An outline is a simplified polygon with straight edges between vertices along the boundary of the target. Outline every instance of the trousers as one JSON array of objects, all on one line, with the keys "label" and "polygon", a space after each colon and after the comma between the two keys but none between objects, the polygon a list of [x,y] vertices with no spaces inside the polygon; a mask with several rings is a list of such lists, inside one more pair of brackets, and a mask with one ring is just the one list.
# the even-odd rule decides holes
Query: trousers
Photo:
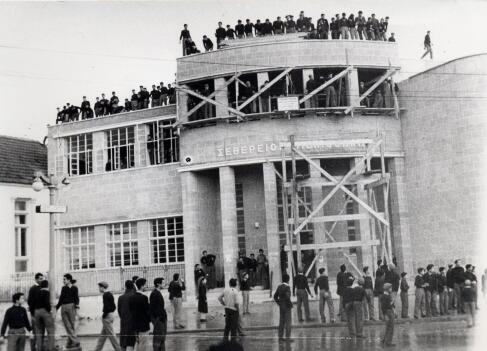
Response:
[{"label": "trousers", "polygon": [[385,317],[385,331],[383,341],[386,345],[388,345],[392,344],[394,329],[394,311],[392,310],[387,310],[384,315]]},{"label": "trousers", "polygon": [[425,309],[425,293],[424,288],[416,288],[415,295],[414,318],[419,318],[420,316],[424,316],[426,312]]},{"label": "trousers", "polygon": [[400,295],[401,303],[401,317],[404,318],[408,318],[408,308],[409,304],[408,297],[408,292],[406,291],[401,291]]},{"label": "trousers", "polygon": [[26,333],[25,328],[20,328],[18,329],[9,329],[9,333],[7,339],[8,343],[7,348],[8,351],[24,351],[26,340]]},{"label": "trousers", "polygon": [[167,331],[167,321],[165,321],[158,319],[154,319],[153,317],[152,321],[153,327],[153,351],[165,351],[165,343]]},{"label": "trousers", "polygon": [[135,350],[138,351],[147,351],[149,347],[149,340],[150,334],[149,336],[149,331],[145,331],[147,332],[138,332],[136,336],[136,343]]},{"label": "trousers", "polygon": [[347,321],[347,326],[349,331],[349,335],[351,336],[355,336],[356,334],[356,328],[355,319],[354,306],[353,302],[350,302],[345,305],[345,310]]},{"label": "trousers", "polygon": [[440,313],[441,315],[448,314],[449,304],[449,297],[448,292],[446,288],[444,288],[444,290],[440,293],[439,294],[439,305]]},{"label": "trousers", "polygon": [[[52,314],[42,307],[41,309],[35,309],[36,336],[36,346],[37,350],[53,351],[55,347],[54,320]],[[47,331],[47,336],[45,339],[44,334]]]},{"label": "trousers", "polygon": [[475,315],[476,309],[475,302],[465,302],[465,311],[467,318],[467,323],[468,327],[471,327],[475,325]]},{"label": "trousers", "polygon": [[173,308],[173,320],[174,326],[177,326],[182,325],[181,319],[182,305],[182,298],[176,298],[176,297],[171,300],[171,301]]},{"label": "trousers", "polygon": [[363,305],[363,301],[354,301],[353,304],[353,318],[354,316],[353,322],[355,325],[355,331],[357,336],[362,336],[363,334]]},{"label": "trousers", "polygon": [[425,293],[426,317],[435,316],[439,315],[438,314],[437,301],[438,297],[438,293],[439,292],[426,290]]},{"label": "trousers", "polygon": [[368,320],[374,320],[375,316],[374,309],[374,299],[373,290],[371,289],[365,289],[365,298],[363,302],[363,306],[364,318]]},{"label": "trousers", "polygon": [[227,340],[229,335],[231,335],[231,339],[235,339],[237,335],[237,331],[238,325],[239,315],[238,311],[232,310],[234,309],[225,308],[225,322],[224,335],[224,339]]},{"label": "trousers", "polygon": [[304,305],[304,309],[305,315],[306,320],[310,319],[309,303],[307,290],[303,289],[297,289],[296,293],[297,299],[297,310],[298,320],[302,320],[302,305]]},{"label": "trousers", "polygon": [[78,339],[76,333],[76,309],[73,303],[63,304],[61,307],[61,315],[62,321],[66,331],[68,338],[66,346],[69,347],[69,346],[79,344]]},{"label": "trousers", "polygon": [[113,313],[108,313],[102,320],[102,329],[95,348],[95,351],[101,351],[107,339],[108,338],[113,348],[117,351],[121,351],[121,348],[117,339],[115,335],[115,330],[114,332],[113,324],[114,318]]},{"label": "trousers", "polygon": [[291,333],[292,313],[292,308],[280,307],[279,311],[280,311],[279,325],[278,330],[278,337],[282,339],[285,333],[286,338],[290,338]]},{"label": "trousers", "polygon": [[334,311],[333,301],[331,297],[331,293],[323,290],[320,290],[319,305],[319,310],[322,322],[326,322],[325,311],[325,303],[328,307],[329,315],[330,320],[333,321],[335,320]]},{"label": "trousers", "polygon": [[463,302],[461,295],[461,292],[462,288],[461,284],[455,283],[454,284],[454,294],[457,308],[457,312],[460,313],[464,312],[465,310]]},{"label": "trousers", "polygon": [[249,311],[249,291],[247,290],[243,291],[242,292],[242,301],[243,299],[242,307],[243,313],[248,313]]}]

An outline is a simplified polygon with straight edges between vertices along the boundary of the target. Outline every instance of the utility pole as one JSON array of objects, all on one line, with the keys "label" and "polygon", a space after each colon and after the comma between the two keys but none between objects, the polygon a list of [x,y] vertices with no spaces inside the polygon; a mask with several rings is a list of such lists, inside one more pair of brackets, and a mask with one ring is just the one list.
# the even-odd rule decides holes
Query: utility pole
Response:
[{"label": "utility pole", "polygon": [[[295,143],[294,135],[291,135],[290,138],[291,151],[292,173],[292,206],[293,210],[294,230],[299,226],[299,212],[298,193],[296,177],[296,161],[294,149]],[[297,259],[297,267],[298,271],[302,271],[302,257],[300,244],[300,233],[297,233],[296,239]]]}]

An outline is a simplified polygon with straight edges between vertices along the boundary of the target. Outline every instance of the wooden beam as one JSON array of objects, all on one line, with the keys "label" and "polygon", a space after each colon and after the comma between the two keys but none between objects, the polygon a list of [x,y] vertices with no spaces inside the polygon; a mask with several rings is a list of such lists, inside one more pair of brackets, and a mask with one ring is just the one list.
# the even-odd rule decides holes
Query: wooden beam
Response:
[{"label": "wooden beam", "polygon": [[339,79],[345,75],[351,70],[354,68],[350,66],[344,70],[334,77],[318,87],[306,95],[301,99],[299,100],[299,104],[300,104],[306,101],[316,94],[335,82],[335,81]]},{"label": "wooden beam", "polygon": [[[329,243],[313,244],[301,244],[301,250],[327,249],[335,249],[355,247],[362,247],[379,245],[380,241],[376,239],[370,239],[372,240],[361,241],[359,240],[355,241],[333,242]],[[284,251],[290,251],[289,246],[285,244]]]},{"label": "wooden beam", "polygon": [[[389,69],[386,73],[377,80],[366,92],[359,96],[359,98],[357,102],[359,103],[372,92],[385,80],[396,73],[396,69]],[[352,106],[350,107],[349,107],[345,110],[345,114],[349,113],[354,107]]]},{"label": "wooden beam", "polygon": [[[322,223],[337,222],[344,221],[361,220],[370,218],[370,214],[366,213],[360,213],[356,214],[346,214],[338,215],[322,216],[314,217],[308,222],[317,223]],[[292,222],[293,218],[289,218],[288,223],[292,225]],[[300,217],[302,218],[299,218],[300,221],[304,221],[306,218]],[[383,216],[383,213],[379,213],[379,214]]]},{"label": "wooden beam", "polygon": [[212,104],[216,106],[218,106],[222,107],[226,109],[230,112],[240,117],[246,116],[245,115],[245,114],[237,110],[232,108],[233,107],[226,106],[214,100],[210,99],[207,97],[199,94],[191,90],[181,87],[177,87],[177,89],[199,98]]},{"label": "wooden beam", "polygon": [[[317,169],[321,173],[326,177],[336,184],[341,184],[341,190],[343,191],[353,199],[359,203],[362,207],[387,226],[389,226],[389,223],[367,204],[347,188],[344,185],[350,176],[349,173],[339,181],[337,179],[327,172],[307,156],[299,150],[295,150],[297,154],[306,160],[309,164]],[[382,143],[382,139],[379,139],[373,147],[372,152],[368,151],[366,155],[362,158],[361,162],[357,163],[354,168],[355,170],[360,165],[373,154],[373,152],[378,145]]]},{"label": "wooden beam", "polygon": [[[202,101],[199,103],[189,111],[185,113],[182,117],[183,119],[188,117],[198,110],[200,108],[206,103],[206,101]],[[229,80],[228,79],[220,90],[226,88],[236,79],[238,79],[238,75],[239,76],[243,73],[237,73],[239,74],[232,76]],[[211,93],[211,94],[207,97],[211,99],[216,95],[217,91],[216,89],[215,91]]]},{"label": "wooden beam", "polygon": [[372,189],[385,184],[389,182],[390,180],[390,174],[386,173],[385,176],[381,177],[382,178],[376,181],[368,184],[365,184],[365,188],[368,189]]},{"label": "wooden beam", "polygon": [[289,67],[283,71],[260,90],[258,91],[248,99],[243,102],[238,108],[238,110],[241,110],[262,94],[263,92],[267,90],[281,79],[281,78],[294,69],[294,67]]}]

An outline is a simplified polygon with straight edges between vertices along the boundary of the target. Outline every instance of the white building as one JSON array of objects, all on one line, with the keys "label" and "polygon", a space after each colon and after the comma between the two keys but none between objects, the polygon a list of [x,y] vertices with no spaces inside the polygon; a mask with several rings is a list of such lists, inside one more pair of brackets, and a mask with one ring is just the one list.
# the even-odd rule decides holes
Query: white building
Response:
[{"label": "white building", "polygon": [[49,194],[47,189],[36,193],[31,187],[35,172],[40,171],[47,174],[47,149],[45,145],[36,141],[5,136],[0,136],[0,273],[0,278],[3,283],[0,289],[0,299],[9,300],[14,284],[18,290],[20,282],[32,283],[23,276],[34,271],[46,272],[48,267],[49,231],[49,218],[47,214],[35,214],[35,206],[41,204],[49,204]]}]

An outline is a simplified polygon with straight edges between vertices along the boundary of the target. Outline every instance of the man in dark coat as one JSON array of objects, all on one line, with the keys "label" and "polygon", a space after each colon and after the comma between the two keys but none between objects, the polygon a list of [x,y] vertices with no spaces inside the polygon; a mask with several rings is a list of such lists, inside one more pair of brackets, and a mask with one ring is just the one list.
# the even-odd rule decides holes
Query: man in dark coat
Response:
[{"label": "man in dark coat", "polygon": [[[291,333],[292,313],[291,313],[293,305],[291,301],[291,290],[289,286],[289,275],[285,273],[282,277],[282,282],[277,288],[273,297],[275,302],[279,305],[280,316],[279,323],[278,331],[279,341],[293,341],[290,339]],[[284,333],[285,331],[286,339],[284,339]]]},{"label": "man in dark coat", "polygon": [[166,313],[164,299],[161,293],[163,287],[163,283],[164,279],[160,277],[154,279],[154,290],[151,292],[149,300],[150,302],[150,311],[151,319],[153,326],[153,351],[165,351],[165,342],[167,330],[167,315]]},{"label": "man in dark coat", "polygon": [[130,300],[135,293],[135,288],[134,283],[130,280],[125,281],[125,292],[118,299],[117,305],[118,313],[120,320],[120,333],[119,335],[120,345],[123,351],[129,350],[133,350],[135,346],[136,340],[135,332],[132,323],[132,318],[130,310]]},{"label": "man in dark coat", "polygon": [[35,279],[35,284],[29,289],[27,301],[29,311],[31,315],[31,321],[34,338],[31,338],[30,345],[31,343],[31,351],[36,351],[36,327],[37,327],[35,319],[35,313],[38,293],[40,292],[41,288],[39,285],[40,282],[44,280],[44,275],[41,273],[36,273],[34,277]]},{"label": "man in dark coat", "polygon": [[339,314],[342,321],[346,321],[346,317],[345,312],[343,306],[343,293],[349,278],[353,277],[351,273],[346,271],[346,267],[343,263],[340,267],[340,271],[337,275],[337,293],[340,297],[339,304]]},{"label": "man in dark coat", "polygon": [[151,315],[149,301],[148,297],[143,293],[146,285],[146,279],[142,278],[138,278],[135,283],[137,290],[133,296],[129,299],[129,306],[134,330],[136,334],[137,348],[139,350],[147,350],[148,348],[150,327]]}]

